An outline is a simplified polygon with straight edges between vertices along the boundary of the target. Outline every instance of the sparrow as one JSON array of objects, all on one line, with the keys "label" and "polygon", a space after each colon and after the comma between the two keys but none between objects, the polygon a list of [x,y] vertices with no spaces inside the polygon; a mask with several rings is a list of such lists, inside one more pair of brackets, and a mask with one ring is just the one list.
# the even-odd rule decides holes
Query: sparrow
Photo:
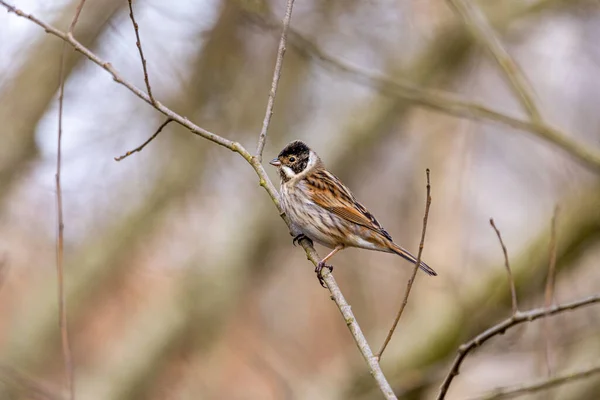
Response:
[{"label": "sparrow", "polygon": [[[293,235],[297,234],[293,240],[294,244],[300,240],[305,239],[319,243],[333,250],[322,259],[315,268],[320,284],[325,287],[321,272],[324,267],[332,271],[334,267],[325,263],[338,252],[348,247],[353,247],[396,254],[413,263],[417,262],[416,257],[393,241],[391,236],[365,207],[358,201],[347,187],[337,177],[327,170],[319,156],[302,141],[292,141],[269,163],[277,168],[281,179],[280,199],[281,204],[291,223]],[[436,272],[422,261],[418,266],[429,275],[436,276]]]}]

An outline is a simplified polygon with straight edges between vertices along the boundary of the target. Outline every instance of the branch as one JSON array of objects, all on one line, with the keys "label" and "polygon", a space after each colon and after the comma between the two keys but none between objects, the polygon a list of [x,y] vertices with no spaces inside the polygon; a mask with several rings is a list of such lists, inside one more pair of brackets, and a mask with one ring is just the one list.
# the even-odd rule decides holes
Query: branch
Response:
[{"label": "branch", "polygon": [[[291,224],[280,203],[277,191],[268,177],[264,168],[257,157],[252,156],[241,144],[224,138],[198,126],[165,106],[157,100],[153,101],[148,95],[122,77],[111,64],[103,60],[76,40],[71,33],[65,33],[40,20],[31,14],[27,14],[2,0],[0,0],[0,5],[19,16],[28,19],[44,29],[48,33],[53,35],[72,45],[75,50],[79,52],[111,74],[114,80],[127,88],[137,96],[148,103],[164,115],[188,129],[193,133],[239,154],[252,166],[259,178],[259,184],[265,189],[277,208],[280,215],[291,230]],[[345,300],[331,272],[326,272],[322,275],[331,293],[332,297],[343,316],[350,331],[373,376],[386,399],[397,399],[394,394],[381,369],[377,359],[373,354],[349,306]],[[301,240],[301,244],[305,251],[309,260],[316,266],[320,258],[310,243],[306,240]]]},{"label": "branch", "polygon": [[8,274],[9,268],[6,255],[2,255],[0,258],[0,288],[1,290],[5,282]]},{"label": "branch", "polygon": [[535,309],[525,312],[518,312],[505,320],[490,328],[478,335],[470,341],[463,344],[459,347],[458,353],[453,363],[440,388],[440,390],[436,399],[440,400],[444,399],[453,380],[459,373],[460,366],[468,354],[474,349],[482,345],[495,336],[503,334],[509,329],[520,324],[533,321],[543,317],[559,314],[568,311],[573,310],[600,302],[600,293],[589,297],[568,303],[554,306],[548,309],[544,307]]},{"label": "branch", "polygon": [[149,79],[146,60],[144,56],[140,38],[139,33],[139,27],[135,19],[132,6],[132,0],[128,0],[128,4],[130,12],[129,15],[133,25],[136,38],[136,45],[138,49],[143,69],[144,79],[147,89],[150,100],[152,104],[155,104],[155,100],[153,96]]},{"label": "branch", "polygon": [[265,115],[257,146],[256,155],[259,161],[262,161],[262,155],[266,142],[266,137],[273,111],[275,98],[281,73],[284,55],[286,50],[286,46],[288,31],[290,23],[294,0],[288,0],[286,10],[285,16],[283,20],[283,27],[278,49],[275,67]]},{"label": "branch", "polygon": [[490,224],[493,228],[499,240],[500,244],[502,248],[505,261],[505,265],[507,272],[510,287],[512,304],[512,314],[515,315],[518,311],[517,295],[516,294],[515,282],[510,266],[507,250],[502,239],[501,234],[495,224],[492,218],[490,220]]},{"label": "branch", "polygon": [[86,0],[81,0],[77,7],[69,28],[68,32],[72,34],[77,23],[82,10]]},{"label": "branch", "polygon": [[[546,282],[544,306],[548,309],[550,308],[554,295],[555,280],[556,258],[557,249],[556,248],[556,235],[557,237],[556,226],[559,209],[556,205],[551,223],[551,228],[549,250],[549,265],[547,278]],[[547,323],[547,319],[544,319],[542,330],[544,333],[544,351],[545,359],[548,375],[552,375],[552,366],[550,352],[550,331]]]},{"label": "branch", "polygon": [[496,400],[506,398],[513,398],[525,394],[530,394],[551,388],[600,373],[600,364],[573,372],[564,374],[532,383],[510,387],[497,389],[484,396],[477,398],[477,400]]},{"label": "branch", "polygon": [[379,360],[390,341],[400,319],[407,304],[409,295],[421,262],[421,258],[424,247],[424,243],[431,200],[430,191],[430,170],[426,168],[426,179],[427,183],[426,188],[426,203],[423,221],[421,240],[419,246],[417,261],[414,266],[412,274],[408,282],[403,301],[394,321],[392,326],[385,339],[377,355],[377,359]]},{"label": "branch", "polygon": [[474,37],[480,41],[489,51],[503,71],[517,97],[533,121],[541,122],[542,118],[534,101],[534,97],[525,77],[520,70],[516,63],[508,53],[497,36],[487,19],[481,10],[467,0],[448,0],[455,12],[462,18],[465,25]]},{"label": "branch", "polygon": [[[64,270],[63,266],[64,252],[64,229],[61,178],[62,135],[62,123],[64,96],[64,75],[66,54],[67,46],[64,42],[60,60],[59,77],[59,96],[58,119],[57,150],[56,172],[55,177],[56,192],[57,222],[56,257],[56,263],[58,287],[59,319],[59,325],[61,333],[61,339],[66,382],[70,400],[75,400],[75,394],[73,378],[73,368],[69,337],[68,332],[67,318],[66,299],[64,287]],[[75,17],[72,27],[76,21]]]},{"label": "branch", "polygon": [[115,161],[120,161],[128,157],[134,153],[142,151],[144,147],[148,145],[151,141],[155,139],[158,135],[169,123],[173,121],[171,118],[167,118],[167,120],[161,124],[154,134],[142,144],[132,150],[128,151],[123,155],[122,156],[114,157]]}]

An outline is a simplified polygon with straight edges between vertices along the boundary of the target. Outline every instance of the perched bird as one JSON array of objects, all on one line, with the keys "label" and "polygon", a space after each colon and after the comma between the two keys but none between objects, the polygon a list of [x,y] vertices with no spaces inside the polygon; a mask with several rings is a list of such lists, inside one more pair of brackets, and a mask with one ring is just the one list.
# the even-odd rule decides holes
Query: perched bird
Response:
[{"label": "perched bird", "polygon": [[[315,270],[320,283],[325,287],[321,273],[322,267],[326,267],[332,271],[333,267],[325,264],[334,254],[347,247],[354,247],[396,254],[413,263],[417,262],[416,258],[402,247],[394,243],[390,235],[339,179],[327,170],[318,155],[302,141],[292,141],[269,163],[278,168],[281,180],[281,201],[285,212],[291,221],[294,234],[299,233],[294,239],[294,244],[304,238],[317,242],[333,250],[319,262]],[[427,274],[435,276],[436,272],[423,262],[418,266]]]}]

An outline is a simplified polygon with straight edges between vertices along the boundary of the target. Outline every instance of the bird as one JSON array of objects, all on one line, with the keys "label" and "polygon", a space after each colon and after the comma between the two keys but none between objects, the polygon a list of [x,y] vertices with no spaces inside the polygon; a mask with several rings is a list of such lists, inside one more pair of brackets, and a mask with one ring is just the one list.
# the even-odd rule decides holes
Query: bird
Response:
[{"label": "bird", "polygon": [[[326,287],[321,272],[324,267],[333,270],[333,266],[326,264],[334,255],[345,248],[352,247],[390,253],[393,253],[415,264],[417,260],[411,253],[394,242],[391,236],[368,210],[355,197],[339,178],[328,171],[320,157],[305,143],[299,140],[295,140],[286,145],[270,163],[277,168],[281,180],[280,195],[280,202],[290,221],[294,244],[303,239],[316,242],[333,250],[319,261],[315,269],[321,286]],[[427,275],[436,276],[436,272],[421,260],[419,266]]]}]

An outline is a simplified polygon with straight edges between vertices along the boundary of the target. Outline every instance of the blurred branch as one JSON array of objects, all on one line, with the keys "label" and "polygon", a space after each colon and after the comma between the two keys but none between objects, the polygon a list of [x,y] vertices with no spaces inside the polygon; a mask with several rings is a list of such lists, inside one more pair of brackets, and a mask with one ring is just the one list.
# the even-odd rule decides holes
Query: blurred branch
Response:
[{"label": "blurred branch", "polygon": [[284,55],[286,50],[287,37],[290,23],[294,0],[288,0],[285,15],[283,21],[283,26],[273,75],[271,87],[269,94],[266,112],[265,115],[257,146],[256,157],[260,163],[262,160],[262,155],[266,142],[267,133],[273,112],[275,98],[281,73]]},{"label": "blurred branch", "polygon": [[[556,245],[557,237],[556,226],[559,210],[558,206],[556,206],[552,217],[549,250],[549,262],[548,273],[546,281],[544,306],[549,309],[553,301],[555,284],[556,254]],[[548,326],[547,319],[543,319],[542,330],[544,333],[544,353],[548,376],[552,374],[552,366],[550,352],[550,331]]]},{"label": "blurred branch", "polygon": [[493,218],[490,219],[490,224],[494,230],[499,240],[503,253],[505,261],[505,265],[507,272],[510,289],[511,294],[512,314],[513,315],[517,314],[518,310],[517,295],[516,293],[515,282],[510,266],[509,259],[506,247],[502,239],[501,233],[495,224]]},{"label": "blurred branch", "polygon": [[34,378],[20,372],[11,367],[2,365],[0,368],[0,381],[4,382],[7,385],[15,387],[16,391],[21,393],[25,391],[28,399],[45,400],[63,400],[64,397],[55,391],[40,382],[39,378]]},{"label": "blurred branch", "polygon": [[533,383],[510,387],[497,389],[486,395],[477,398],[477,400],[495,400],[507,398],[513,398],[522,395],[535,393],[539,391],[545,390],[574,381],[581,379],[600,373],[600,364],[587,368],[553,377],[553,378],[541,380]]},{"label": "blurred branch", "polygon": [[503,46],[486,17],[479,8],[467,0],[448,0],[455,12],[462,18],[465,25],[472,35],[482,43],[487,48],[503,71],[511,86],[523,106],[533,121],[541,123],[542,119],[535,103],[532,91],[528,86],[527,80],[520,70],[518,66]]},{"label": "blurred branch", "polygon": [[[56,193],[57,230],[56,249],[56,261],[58,292],[59,316],[59,325],[61,333],[61,342],[65,372],[66,384],[70,399],[74,400],[75,396],[73,376],[73,367],[69,337],[68,331],[67,310],[66,300],[64,286],[64,267],[63,263],[64,255],[64,231],[63,210],[61,180],[62,142],[62,124],[64,97],[64,80],[65,60],[67,48],[66,43],[63,43],[63,47],[60,58],[59,81],[59,96],[58,121],[56,171],[55,177]],[[80,9],[78,7],[77,17]],[[75,17],[72,27],[76,21]]]},{"label": "blurred branch", "polygon": [[159,127],[153,135],[143,143],[139,146],[133,149],[134,150],[127,151],[124,155],[113,158],[116,160],[114,161],[120,161],[128,157],[134,153],[142,151],[144,147],[148,145],[151,141],[155,139],[158,135],[169,123],[173,121],[171,118],[167,118]]},{"label": "blurred branch", "polygon": [[[265,189],[278,209],[280,215],[290,229],[291,224],[280,204],[278,194],[259,160],[251,155],[242,145],[224,138],[194,124],[184,117],[176,113],[158,101],[154,101],[146,94],[129,82],[123,79],[110,63],[103,60],[76,40],[71,33],[65,33],[49,25],[30,14],[27,14],[2,0],[0,0],[0,4],[17,15],[28,19],[43,28],[49,33],[58,37],[70,44],[78,51],[111,74],[114,80],[126,87],[135,94],[174,121],[187,128],[193,133],[233,151],[239,154],[252,166],[259,178],[260,185]],[[396,398],[380,367],[377,359],[373,354],[350,308],[342,294],[333,276],[329,271],[322,274],[335,302],[343,316],[350,331],[373,376],[387,400]],[[307,239],[300,242],[310,260],[316,266],[320,259],[315,249],[309,243]]]},{"label": "blurred branch", "polygon": [[6,278],[8,274],[9,268],[6,255],[2,255],[0,258],[0,291],[6,280]]},{"label": "blurred branch", "polygon": [[144,56],[140,37],[139,32],[139,27],[136,21],[134,16],[132,4],[132,0],[128,0],[129,11],[130,11],[129,15],[133,25],[136,38],[136,45],[138,49],[143,69],[144,79],[147,89],[150,100],[153,105],[155,104],[155,100],[153,96],[149,79],[146,60]]},{"label": "blurred branch", "polygon": [[483,332],[468,342],[463,344],[459,348],[458,353],[453,363],[440,388],[437,398],[437,400],[444,399],[453,380],[459,373],[460,366],[468,354],[474,349],[481,346],[487,341],[495,336],[503,334],[510,328],[521,324],[525,322],[530,322],[543,317],[554,315],[573,310],[600,302],[600,294],[592,296],[569,303],[554,306],[549,309],[543,308],[539,308],[524,312],[518,312],[510,317]]},{"label": "blurred branch", "polygon": [[402,303],[393,323],[391,328],[386,337],[377,355],[377,359],[380,359],[393,334],[408,302],[408,298],[421,263],[421,258],[424,247],[425,236],[426,232],[427,224],[431,202],[430,189],[431,189],[430,182],[430,170],[426,169],[426,205],[423,220],[422,233],[418,252],[417,261],[414,266],[412,274],[408,281],[404,297]]},{"label": "blurred branch", "polygon": [[[531,121],[521,119],[511,116],[479,103],[467,100],[455,94],[440,90],[428,89],[416,85],[407,79],[385,77],[380,75],[349,64],[328,54],[297,31],[290,29],[289,36],[289,41],[298,51],[309,56],[358,83],[371,87],[375,90],[388,95],[396,96],[422,107],[458,117],[481,121],[492,121],[519,130],[531,133],[571,154],[583,164],[595,170],[600,170],[600,149],[592,149],[571,139],[568,133],[535,119]],[[281,25],[269,17],[263,17],[259,21],[262,25],[272,29]],[[539,8],[544,4],[534,4],[532,8]]]}]

